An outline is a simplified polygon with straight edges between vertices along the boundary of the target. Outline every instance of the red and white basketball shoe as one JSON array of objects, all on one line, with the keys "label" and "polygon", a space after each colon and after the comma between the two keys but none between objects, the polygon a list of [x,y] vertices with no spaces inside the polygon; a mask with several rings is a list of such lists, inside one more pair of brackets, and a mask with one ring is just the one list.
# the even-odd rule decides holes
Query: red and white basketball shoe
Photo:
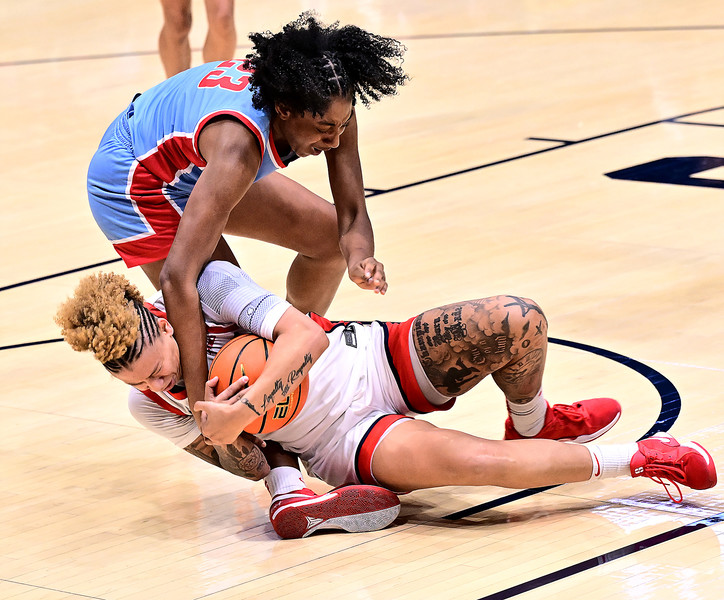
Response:
[{"label": "red and white basketball shoe", "polygon": [[[717,475],[714,462],[710,454],[702,446],[695,442],[680,443],[673,437],[665,433],[659,433],[651,437],[638,442],[638,450],[633,456],[631,462],[631,477],[647,477],[664,486],[671,500],[677,503],[682,502],[682,496],[679,484],[698,490],[708,489],[715,486],[717,482]],[[677,498],[670,492],[670,486],[664,480],[669,481],[676,490]]]},{"label": "red and white basketball shoe", "polygon": [[391,524],[400,512],[400,502],[396,494],[386,489],[368,485],[349,485],[334,489],[322,495],[318,495],[308,488],[284,494],[277,499],[273,499],[270,509],[270,518],[273,528],[280,537],[287,539],[303,538],[321,529],[335,529],[351,532],[366,532],[379,530]]},{"label": "red and white basketball shoe", "polygon": [[[537,439],[549,439],[585,443],[596,439],[611,429],[619,420],[621,413],[621,406],[616,400],[609,398],[595,398],[568,405],[558,404],[548,407],[543,428],[539,433],[531,437]],[[505,424],[505,432],[504,439],[508,440],[519,439],[527,439],[515,430],[512,420],[509,416]]]}]

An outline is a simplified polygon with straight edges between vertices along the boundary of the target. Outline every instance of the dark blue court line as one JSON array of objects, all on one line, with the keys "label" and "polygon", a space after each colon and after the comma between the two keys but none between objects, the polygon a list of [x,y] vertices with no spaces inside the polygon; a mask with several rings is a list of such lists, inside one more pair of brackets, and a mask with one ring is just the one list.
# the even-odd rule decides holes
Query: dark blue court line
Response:
[{"label": "dark blue court line", "polygon": [[724,127],[724,124],[714,123],[710,123],[690,121],[685,121],[676,119],[678,120],[672,121],[677,124],[690,125],[696,126],[711,127]]},{"label": "dark blue court line", "polygon": [[672,540],[724,521],[724,512],[654,536],[618,549],[561,569],[529,581],[506,589],[481,598],[478,600],[504,600],[596,567]]},{"label": "dark blue court line", "polygon": [[[679,119],[724,109],[724,106],[720,106],[647,123],[575,141],[553,140],[558,145],[514,156],[469,168],[386,189],[365,187],[365,194],[367,198],[381,195],[421,185],[507,163],[583,143],[664,123],[677,123]],[[116,262],[120,262],[120,257],[102,262],[22,282],[0,287],[0,292],[10,289],[60,276],[110,264]],[[544,139],[531,137],[530,140],[542,140]]]},{"label": "dark blue court line", "polygon": [[36,346],[41,345],[59,342],[63,342],[63,338],[57,338],[51,339],[38,341],[21,343],[4,346],[0,346],[0,351],[5,350]]},{"label": "dark blue court line", "polygon": [[497,166],[518,160],[535,156],[589,142],[665,123],[678,123],[678,119],[699,115],[724,109],[724,106],[719,106],[658,120],[578,140],[569,141],[555,140],[557,145],[551,147],[517,155],[449,173],[386,189],[368,189],[367,198],[402,190],[460,175],[466,174],[494,166]]},{"label": "dark blue court line", "polygon": [[[655,424],[639,439],[643,439],[661,431],[667,431],[672,427],[679,415],[681,408],[681,398],[676,388],[670,380],[654,369],[629,357],[607,350],[584,344],[556,338],[549,338],[549,342],[582,350],[607,358],[630,368],[644,376],[652,383],[660,395],[661,403],[661,409]],[[549,486],[522,490],[485,503],[462,510],[442,517],[451,520],[455,520],[463,518],[558,487],[560,484]]]},{"label": "dark blue court line", "polygon": [[121,261],[120,257],[115,259],[111,259],[90,265],[84,266],[49,275],[39,277],[29,280],[1,287],[0,288],[0,292],[30,284],[35,283],[70,274],[94,268],[103,266]]}]

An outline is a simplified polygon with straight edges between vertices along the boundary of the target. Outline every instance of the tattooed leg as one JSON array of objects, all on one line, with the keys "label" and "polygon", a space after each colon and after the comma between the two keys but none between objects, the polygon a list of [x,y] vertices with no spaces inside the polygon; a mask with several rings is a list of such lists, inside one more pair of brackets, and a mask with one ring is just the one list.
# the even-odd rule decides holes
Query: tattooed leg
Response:
[{"label": "tattooed leg", "polygon": [[533,300],[511,296],[497,296],[453,304],[426,311],[417,317],[413,325],[414,344],[426,375],[435,388],[443,394],[451,397],[467,392],[490,373],[509,400],[526,402],[535,396],[541,387],[547,344],[547,321],[542,311]]}]

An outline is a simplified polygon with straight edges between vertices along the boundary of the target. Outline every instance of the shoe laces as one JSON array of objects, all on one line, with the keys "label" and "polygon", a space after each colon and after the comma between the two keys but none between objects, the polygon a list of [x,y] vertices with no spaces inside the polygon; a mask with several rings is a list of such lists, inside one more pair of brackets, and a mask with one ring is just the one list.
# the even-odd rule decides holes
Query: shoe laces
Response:
[{"label": "shoe laces", "polygon": [[[662,485],[670,499],[675,503],[680,504],[683,500],[683,495],[681,491],[680,487],[676,481],[672,479],[664,478],[660,476],[650,476],[649,478],[653,481]],[[674,487],[676,491],[677,497],[673,495],[670,488]],[[668,485],[666,482],[669,481]]]},{"label": "shoe laces", "polygon": [[[657,464],[654,462],[643,466],[642,475],[663,486],[670,499],[677,504],[683,502],[683,495],[676,479],[677,475],[680,480],[685,479],[685,474],[682,468],[677,466]],[[676,498],[672,493],[671,488],[676,489]],[[654,461],[658,457],[654,453]]]}]

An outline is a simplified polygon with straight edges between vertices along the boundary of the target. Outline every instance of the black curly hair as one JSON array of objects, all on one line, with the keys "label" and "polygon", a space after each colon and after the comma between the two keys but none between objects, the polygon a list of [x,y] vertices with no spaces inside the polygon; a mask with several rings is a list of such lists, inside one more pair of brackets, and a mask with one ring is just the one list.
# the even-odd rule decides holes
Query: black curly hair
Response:
[{"label": "black curly hair", "polygon": [[319,22],[313,12],[307,10],[296,20],[284,26],[281,32],[274,34],[268,31],[249,35],[254,51],[246,56],[252,75],[250,82],[253,89],[253,103],[256,108],[271,112],[277,102],[300,114],[308,111],[314,115],[323,114],[333,97],[352,97],[353,104],[358,99],[366,106],[384,96],[395,95],[398,85],[403,85],[408,78],[401,67],[405,47],[397,40],[372,34],[352,25],[340,27],[338,21],[326,27]]}]

